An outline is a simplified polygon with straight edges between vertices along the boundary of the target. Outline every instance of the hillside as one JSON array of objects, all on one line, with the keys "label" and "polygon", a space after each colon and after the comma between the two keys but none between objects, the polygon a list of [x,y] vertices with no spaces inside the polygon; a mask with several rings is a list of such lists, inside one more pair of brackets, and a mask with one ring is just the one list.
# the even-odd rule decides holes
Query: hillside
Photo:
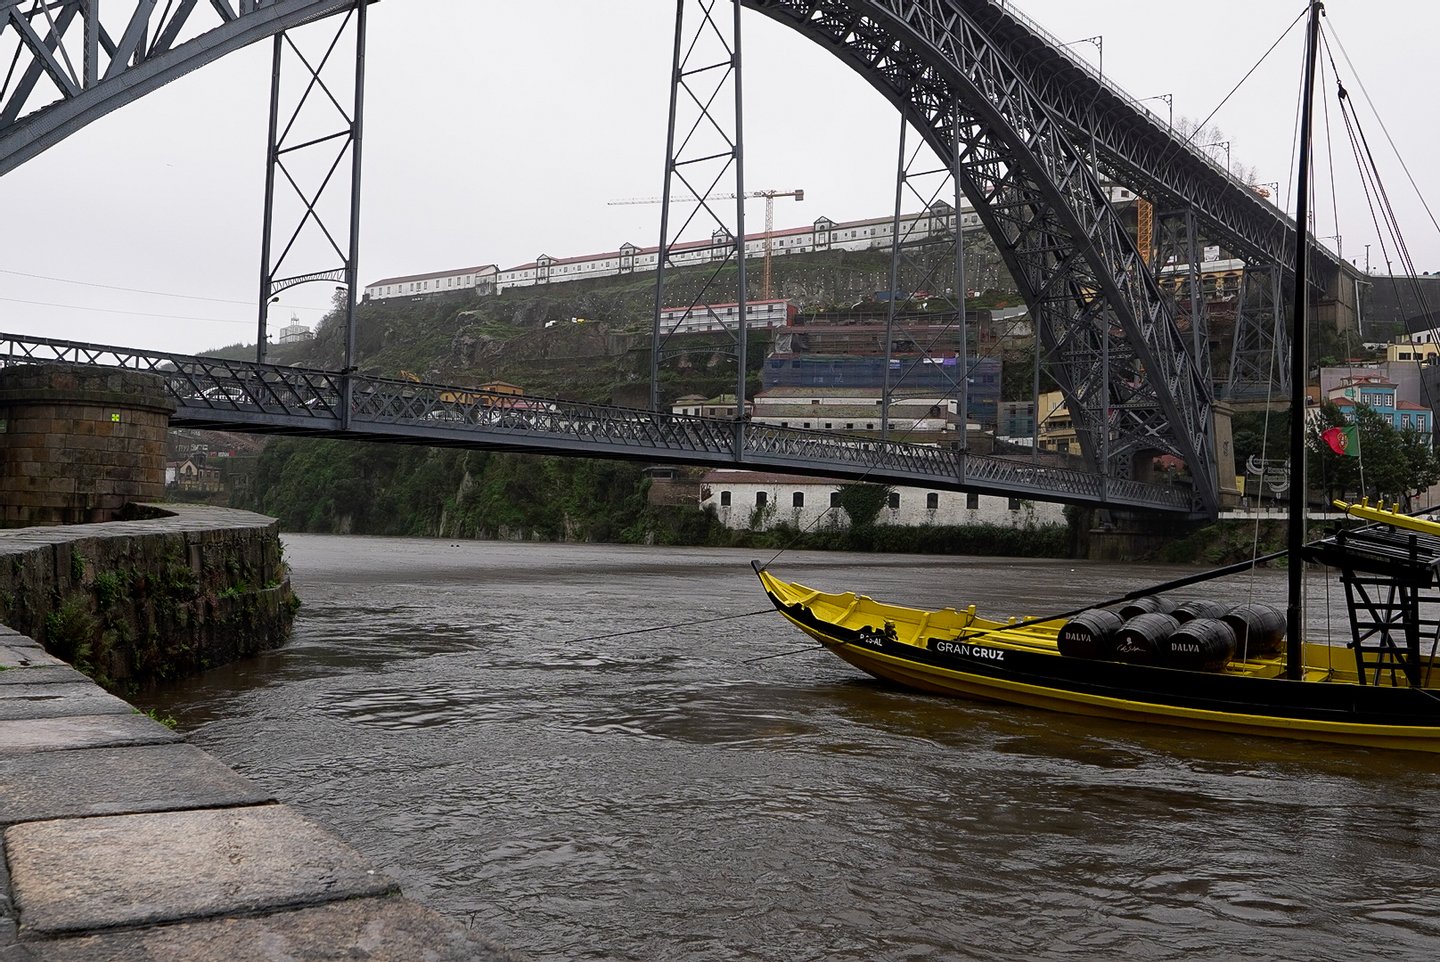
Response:
[{"label": "hillside", "polygon": [[[295,438],[273,438],[256,454],[219,460],[230,503],[279,518],[285,531],[689,544],[767,544],[780,537],[806,542],[798,533],[731,532],[696,505],[649,505],[643,465],[629,463]],[[357,313],[357,365],[362,372],[386,377],[408,371],[430,382],[470,385],[501,379],[534,394],[643,407],[649,400],[651,321],[655,305],[654,273],[509,289],[499,296],[455,295],[361,304]],[[774,293],[807,310],[855,309],[890,287],[889,251],[829,252],[781,256],[772,261]],[[736,375],[732,339],[725,333],[679,335],[668,342],[660,372],[662,405],[684,394],[714,395],[734,391]],[[1065,539],[1054,533],[1017,547],[1011,531],[931,529],[925,536],[886,532],[886,550],[1065,553]],[[272,347],[272,362],[336,370],[342,366],[345,328],[338,309],[323,320],[313,341]],[[734,270],[690,269],[668,272],[665,305],[733,301]],[[986,278],[1005,277],[968,303],[976,309],[1018,304],[993,246],[977,241],[967,253],[967,275],[979,286]],[[896,281],[901,290],[942,289],[954,266],[944,245],[908,254]],[[749,343],[749,391],[755,391],[772,332],[753,331]],[[1032,356],[1027,350],[1006,359],[1018,392],[1031,390]],[[831,543],[816,539],[812,547],[867,549],[876,533],[863,526]],[[747,263],[750,297],[759,300],[760,264]],[[254,348],[236,345],[214,353],[248,359]]]},{"label": "hillside", "polygon": [[[495,297],[467,293],[361,304],[357,312],[357,365],[363,373],[392,377],[405,370],[431,381],[468,385],[500,379],[520,386],[529,393],[596,402],[644,404],[648,396],[651,325],[655,303],[653,272],[510,289]],[[774,296],[790,299],[803,310],[847,308],[889,288],[890,257],[887,251],[831,251],[774,258]],[[662,400],[690,393],[713,394],[733,389],[735,374],[729,336],[721,334],[687,334],[670,340],[662,373]],[[323,319],[313,341],[272,347],[270,357],[275,363],[336,369],[342,366],[344,327],[338,312]],[[667,272],[666,305],[733,301],[734,267],[720,271],[695,267]],[[1005,277],[1005,285],[971,301],[973,307],[1007,306],[1018,302],[991,243],[977,240],[967,255],[968,277]],[[947,277],[946,250],[936,245],[933,263],[908,263],[912,286]],[[757,331],[750,339],[751,371],[757,371],[770,338]],[[760,298],[759,263],[747,263],[750,298]],[[237,346],[217,353],[248,357],[247,349]]]}]

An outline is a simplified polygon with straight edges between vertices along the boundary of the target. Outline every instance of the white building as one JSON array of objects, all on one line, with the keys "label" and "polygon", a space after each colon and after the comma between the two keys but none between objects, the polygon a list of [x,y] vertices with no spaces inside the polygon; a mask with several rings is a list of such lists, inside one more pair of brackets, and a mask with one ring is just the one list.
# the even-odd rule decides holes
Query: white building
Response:
[{"label": "white building", "polygon": [[[700,507],[713,507],[720,521],[733,530],[765,530],[783,522],[804,531],[848,527],[849,520],[839,503],[839,490],[844,481],[718,468],[707,473],[702,480]],[[908,526],[989,524],[1016,527],[1066,523],[1062,505],[1000,496],[896,486],[875,521],[879,524]]]},{"label": "white building", "polygon": [[284,344],[302,342],[313,338],[313,332],[308,326],[300,324],[292,317],[292,322],[279,330],[279,343]]},{"label": "white building", "polygon": [[367,300],[379,300],[404,297],[408,298],[458,292],[472,289],[482,294],[496,293],[497,265],[491,264],[458,269],[386,278],[366,286],[364,294]]},{"label": "white building", "polygon": [[[725,303],[666,308],[660,312],[660,330],[670,334],[728,331],[735,331],[738,303]],[[799,310],[786,299],[747,301],[746,308],[747,328],[752,329],[782,327],[791,323]]]},{"label": "white building", "polygon": [[[746,235],[745,248],[746,258],[763,257],[768,239],[772,256],[830,250],[861,250],[890,247],[895,220],[887,217],[839,223],[822,216],[809,226]],[[515,287],[655,270],[658,247],[639,248],[627,242],[616,251],[559,259],[543,254],[531,262],[498,272],[497,291]],[[902,243],[919,243],[934,234],[953,230],[953,208],[939,201],[924,212],[902,215],[899,224]],[[680,266],[724,260],[734,247],[731,233],[717,229],[709,242],[697,241],[671,246],[671,263]],[[964,230],[981,229],[981,221],[975,213],[962,211],[961,220]]]},{"label": "white building", "polygon": [[[656,270],[658,247],[639,248],[627,241],[614,251],[562,258],[541,254],[534,261],[498,271],[495,265],[383,279],[365,288],[367,299],[422,296],[472,288],[482,293],[501,293],[504,289]],[[768,244],[772,256],[832,250],[890,249],[896,225],[894,216],[837,223],[824,215],[808,226],[747,235],[744,246],[747,259],[763,257]],[[954,208],[939,200],[922,212],[901,215],[898,222],[901,244],[919,243],[936,234],[953,232]],[[671,246],[671,263],[680,266],[724,260],[734,247],[731,233],[716,229],[709,242],[701,240]],[[967,206],[960,211],[961,227],[968,232],[984,228],[979,215]],[[1137,196],[1127,188],[1108,187],[1113,204],[1133,203]]]},{"label": "white building", "polygon": [[[862,388],[830,387],[813,388],[780,386],[763,391],[747,401],[746,410],[752,423],[804,430],[846,432],[874,432],[882,429],[883,404],[876,390]],[[893,398],[888,412],[890,430],[898,436],[919,432],[959,431],[958,400],[934,395]],[[733,394],[709,398],[693,395],[679,397],[671,406],[675,415],[728,419],[735,416],[735,398]],[[972,431],[981,427],[972,423]]]}]

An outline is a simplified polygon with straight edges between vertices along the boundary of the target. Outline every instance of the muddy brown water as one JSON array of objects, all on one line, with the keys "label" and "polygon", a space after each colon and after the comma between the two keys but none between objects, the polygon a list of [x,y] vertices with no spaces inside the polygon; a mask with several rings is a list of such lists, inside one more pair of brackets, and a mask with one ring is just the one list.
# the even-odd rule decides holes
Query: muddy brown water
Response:
[{"label": "muddy brown water", "polygon": [[[773,614],[734,618],[767,607],[742,551],[514,544],[292,535],[284,540],[303,608],[285,650],[170,687],[143,701],[173,713],[195,742],[341,835],[395,877],[408,895],[539,960],[729,960],[1140,959],[1429,959],[1440,957],[1439,759],[1139,726],[896,691],[817,651],[751,661],[804,646],[808,640]],[[773,564],[778,574],[813,585],[931,607],[979,602],[982,612],[1033,616],[1192,571],[1029,560],[788,553]],[[1316,581],[1312,631],[1344,631],[1337,588]],[[1277,601],[1284,575],[1266,571],[1229,587],[1231,596]]]}]

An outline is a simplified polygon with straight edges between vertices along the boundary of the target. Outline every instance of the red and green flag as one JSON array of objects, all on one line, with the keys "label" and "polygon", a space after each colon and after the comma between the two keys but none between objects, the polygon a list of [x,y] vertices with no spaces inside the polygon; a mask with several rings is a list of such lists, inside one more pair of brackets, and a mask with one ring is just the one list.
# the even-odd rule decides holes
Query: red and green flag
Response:
[{"label": "red and green flag", "polygon": [[1352,424],[1344,427],[1331,427],[1321,433],[1321,439],[1338,455],[1354,457],[1359,457],[1359,446],[1357,434],[1357,426]]}]

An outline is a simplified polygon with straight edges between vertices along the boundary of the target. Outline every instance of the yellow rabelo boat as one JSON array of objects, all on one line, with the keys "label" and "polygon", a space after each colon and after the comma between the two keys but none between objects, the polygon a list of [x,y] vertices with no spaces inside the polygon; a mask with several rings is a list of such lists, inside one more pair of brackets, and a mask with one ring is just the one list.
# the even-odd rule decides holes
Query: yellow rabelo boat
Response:
[{"label": "yellow rabelo boat", "polygon": [[[1353,516],[1374,522],[1306,546],[1307,557],[1338,568],[1347,593],[1353,635],[1349,650],[1322,644],[1284,645],[1284,614],[1266,605],[1189,602],[1165,611],[1153,587],[1112,600],[1120,609],[1094,608],[1042,620],[1004,621],[983,617],[976,608],[925,610],[887,604],[853,593],[828,593],[782,580],[755,564],[763,586],[778,612],[840,658],[875,677],[922,691],[971,697],[1092,716],[1244,734],[1306,739],[1363,746],[1440,752],[1440,674],[1435,661],[1440,600],[1440,526],[1362,505],[1340,505]],[[1158,586],[1168,590],[1211,579],[1208,573]],[[1295,678],[1288,668],[1297,648],[1302,669]],[[1397,521],[1428,527],[1425,533],[1396,525]]]},{"label": "yellow rabelo boat", "polygon": [[[1136,591],[1085,610],[1024,622],[991,620],[970,607],[923,610],[886,604],[852,593],[827,593],[779,579],[757,562],[755,568],[776,610],[839,657],[871,675],[919,690],[1145,723],[1387,748],[1440,752],[1440,682],[1435,663],[1440,631],[1440,524],[1363,504],[1338,506],[1364,523],[1307,545],[1302,505],[1293,502],[1285,553],[1289,570],[1287,610],[1248,605],[1168,611],[1157,594],[1253,566],[1251,562]],[[1341,573],[1350,617],[1350,655],[1329,645],[1302,643],[1301,574],[1305,561],[1327,565]],[[1291,411],[1305,411],[1306,232],[1298,230]],[[1311,2],[1302,129],[1309,131],[1320,2]],[[1290,448],[1292,491],[1305,491],[1305,418],[1292,417]],[[1296,223],[1307,224],[1309,135],[1301,138]],[[1112,610],[1128,601],[1140,609]]]}]

